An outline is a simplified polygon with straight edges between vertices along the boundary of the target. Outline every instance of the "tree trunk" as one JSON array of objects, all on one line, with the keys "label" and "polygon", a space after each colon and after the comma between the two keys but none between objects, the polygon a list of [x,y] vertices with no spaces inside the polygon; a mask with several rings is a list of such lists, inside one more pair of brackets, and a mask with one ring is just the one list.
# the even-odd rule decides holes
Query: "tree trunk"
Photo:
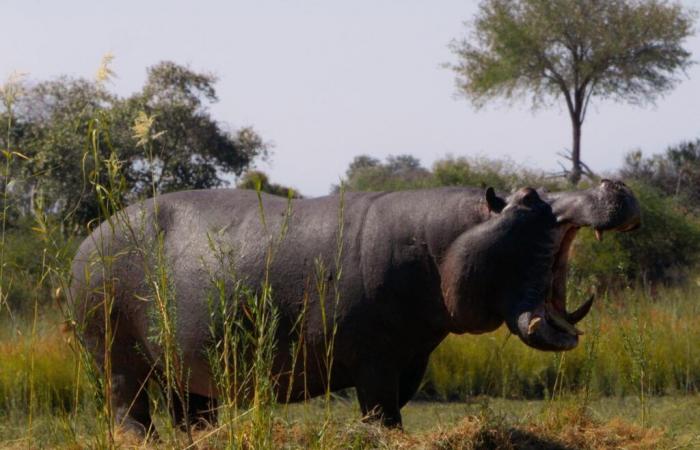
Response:
[{"label": "tree trunk", "polygon": [[580,156],[581,144],[581,133],[582,123],[577,118],[572,118],[573,139],[571,157],[572,168],[569,176],[569,180],[575,187],[581,179],[582,171]]}]

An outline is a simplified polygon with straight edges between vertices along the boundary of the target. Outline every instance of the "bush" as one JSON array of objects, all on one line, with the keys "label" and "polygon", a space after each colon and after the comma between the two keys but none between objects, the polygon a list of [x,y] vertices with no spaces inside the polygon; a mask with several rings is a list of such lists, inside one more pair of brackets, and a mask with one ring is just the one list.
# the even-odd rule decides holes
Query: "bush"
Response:
[{"label": "bush", "polygon": [[[521,167],[507,159],[472,158],[448,156],[435,162],[431,170],[422,167],[419,160],[409,155],[389,156],[384,163],[366,155],[356,157],[350,164],[344,181],[346,189],[352,191],[390,191],[449,186],[468,186],[485,188],[490,186],[499,191],[510,192],[524,186],[538,188],[542,187],[552,191],[562,189],[565,185],[562,181],[547,176],[543,173]],[[335,185],[334,190],[339,190]]]},{"label": "bush", "polygon": [[301,194],[293,188],[270,182],[268,175],[261,171],[251,170],[243,174],[237,183],[236,188],[243,189],[256,190],[278,196],[296,198],[302,198]]},{"label": "bush", "polygon": [[603,242],[596,242],[590,229],[583,230],[575,241],[571,266],[574,279],[578,281],[587,280],[607,286],[623,283],[628,285],[638,281],[654,283],[659,282],[678,282],[684,280],[692,267],[699,262],[700,250],[700,223],[692,216],[682,213],[672,198],[668,197],[649,185],[637,181],[629,183],[640,203],[642,211],[642,227],[632,233],[607,233]]},{"label": "bush", "polygon": [[560,180],[547,176],[541,172],[528,169],[520,166],[507,159],[471,158],[449,156],[435,162],[432,169],[432,186],[455,186],[494,187],[497,191],[510,192],[522,187],[544,188],[551,191],[561,190],[565,184]]},{"label": "bush", "polygon": [[48,238],[53,240],[52,245],[61,250],[59,254],[48,250],[49,245],[41,238],[40,233],[33,229],[27,220],[21,220],[17,226],[6,231],[3,257],[4,269],[2,282],[3,286],[3,291],[8,293],[7,305],[1,305],[3,310],[9,307],[13,314],[23,315],[32,312],[35,300],[43,306],[51,302],[53,297],[50,292],[49,282],[45,282],[49,267],[62,269],[68,267],[78,245],[81,240],[81,236],[66,237],[59,232],[52,233]]},{"label": "bush", "polygon": [[626,155],[620,174],[626,179],[632,179],[644,182],[658,189],[666,195],[675,198],[683,209],[700,213],[700,139],[693,141],[685,141],[673,146],[668,147],[664,153],[645,157],[641,151],[635,151]]}]

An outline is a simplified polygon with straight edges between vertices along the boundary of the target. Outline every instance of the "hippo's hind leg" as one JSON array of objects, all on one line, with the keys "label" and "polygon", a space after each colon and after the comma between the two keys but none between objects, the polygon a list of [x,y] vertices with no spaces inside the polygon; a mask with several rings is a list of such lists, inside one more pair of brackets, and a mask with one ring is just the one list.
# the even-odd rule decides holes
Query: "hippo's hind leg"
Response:
[{"label": "hippo's hind leg", "polygon": [[112,403],[117,425],[127,430],[135,432],[140,435],[144,436],[154,434],[154,430],[149,409],[149,403],[145,383],[135,382],[132,372],[127,374],[123,373],[113,372],[112,377]]},{"label": "hippo's hind leg", "polygon": [[[150,367],[145,357],[129,334],[125,332],[124,327],[113,325],[114,334],[111,343],[109,355],[111,389],[110,398],[116,426],[132,431],[144,436],[153,431],[147,389],[148,378],[151,373]],[[97,314],[89,316],[83,311],[79,311],[79,320],[82,325],[77,332],[85,350],[90,353],[102,376],[106,376],[104,364],[107,360],[105,349],[105,340],[104,319]]]},{"label": "hippo's hind leg", "polygon": [[[216,408],[217,408],[216,399],[192,393],[188,393],[184,403],[179,399],[179,396],[174,393],[172,397],[178,399],[175,404],[173,415],[173,419],[176,424],[183,428],[186,426],[186,420],[194,428],[202,428],[206,426],[215,424],[217,419]],[[185,417],[185,410],[187,414]]]},{"label": "hippo's hind leg", "polygon": [[407,366],[402,369],[399,376],[399,397],[398,402],[399,408],[401,408],[412,399],[420,386],[428,364],[428,356],[424,357],[418,357]]},{"label": "hippo's hind leg", "polygon": [[149,400],[147,384],[152,371],[143,353],[132,343],[123,342],[118,334],[112,349],[112,403],[117,425],[144,436],[149,435],[155,435],[155,430],[153,426],[149,409]]},{"label": "hippo's hind leg", "polygon": [[397,368],[381,364],[366,364],[355,375],[355,385],[358,399],[363,416],[363,420],[373,422],[379,420],[383,426],[401,428],[402,422],[399,405],[399,372]]}]

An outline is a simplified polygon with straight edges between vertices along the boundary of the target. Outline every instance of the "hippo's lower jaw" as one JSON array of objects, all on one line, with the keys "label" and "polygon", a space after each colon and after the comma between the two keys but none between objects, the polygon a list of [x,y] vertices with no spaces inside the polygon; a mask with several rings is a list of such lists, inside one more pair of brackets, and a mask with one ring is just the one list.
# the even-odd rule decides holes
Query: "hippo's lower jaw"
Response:
[{"label": "hippo's lower jaw", "polygon": [[520,315],[518,319],[517,326],[521,330],[519,334],[522,340],[528,345],[539,350],[552,351],[564,351],[574,349],[578,344],[578,335],[567,330],[561,330],[550,321],[543,312],[526,312]]},{"label": "hippo's lower jaw", "polygon": [[[593,304],[594,296],[590,296],[588,300],[571,313],[567,311],[567,299],[566,290],[569,254],[576,235],[580,228],[571,224],[559,226],[555,238],[556,250],[552,272],[552,279],[550,289],[544,301],[532,310],[520,313],[516,318],[516,327],[517,333],[526,344],[539,350],[560,351],[570,350],[576,347],[578,343],[578,337],[585,333],[574,326],[588,314]],[[599,241],[603,233],[596,230],[596,236]]]},{"label": "hippo's lower jaw", "polygon": [[604,231],[628,232],[639,227],[641,220],[639,204],[629,188],[621,182],[603,180],[599,186],[580,192],[554,194],[549,198],[557,221],[553,236],[554,252],[551,280],[548,291],[543,294],[544,299],[530,303],[515,312],[508,322],[510,327],[527,345],[542,350],[562,351],[574,348],[578,343],[578,336],[584,333],[574,326],[587,315],[593,303],[593,296],[576,310],[571,313],[567,311],[566,294],[568,263],[571,247],[578,231],[583,227],[592,227],[598,241],[602,240]]},{"label": "hippo's lower jaw", "polygon": [[550,282],[542,289],[535,289],[534,292],[540,292],[542,297],[534,296],[516,303],[517,307],[511,313],[507,323],[512,332],[518,335],[525,344],[539,350],[558,351],[570,350],[577,346],[579,337],[583,332],[576,328],[575,324],[585,317],[592,305],[593,297],[572,313],[568,312],[566,306],[566,288],[569,253],[577,232],[581,228],[572,224],[562,224],[554,228],[552,265],[550,274],[545,275]]}]

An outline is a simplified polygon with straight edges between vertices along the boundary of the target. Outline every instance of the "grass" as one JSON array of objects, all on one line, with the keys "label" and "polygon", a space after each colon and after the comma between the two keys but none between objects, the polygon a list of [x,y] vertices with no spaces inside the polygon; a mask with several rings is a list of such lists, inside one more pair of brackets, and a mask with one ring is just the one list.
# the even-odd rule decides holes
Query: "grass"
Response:
[{"label": "grass", "polygon": [[585,391],[594,395],[617,396],[679,395],[698,392],[700,385],[700,351],[697,347],[700,337],[700,287],[695,284],[684,287],[657,290],[653,295],[641,288],[624,291],[598,302],[590,316],[580,325],[585,332],[578,349],[562,354],[544,353],[528,348],[502,328],[494,333],[479,337],[469,336],[451,336],[433,353],[424,392],[448,400],[458,400],[477,395],[492,395],[510,398],[550,398],[562,391],[571,393]]},{"label": "grass", "polygon": [[[593,316],[583,323],[588,332],[578,349],[563,356],[533,351],[501,330],[485,336],[451,336],[434,353],[420,398],[432,397],[434,401],[413,401],[402,411],[408,436],[398,437],[359,423],[359,409],[351,394],[348,400],[334,395],[332,400],[318,399],[305,404],[269,405],[268,438],[255,435],[254,417],[246,417],[246,409],[240,404],[235,430],[226,427],[193,433],[193,443],[211,433],[205,441],[214,448],[225,448],[226,436],[234,435],[240,446],[264,441],[269,449],[285,438],[290,448],[300,448],[315,443],[315,448],[333,448],[338,442],[360,446],[406,445],[406,439],[419,446],[439,439],[474,439],[473,433],[487,433],[488,440],[520,429],[521,439],[541,435],[553,442],[579,439],[587,433],[601,440],[607,432],[653,443],[644,448],[700,445],[699,352],[692,343],[700,342],[700,310],[697,286],[657,291],[655,299],[641,291],[631,291],[599,303]],[[63,321],[59,312],[46,312],[35,320],[22,320],[19,328],[8,322],[0,327],[0,424],[0,447],[27,441],[27,420],[32,412],[31,436],[40,446],[85,445],[95,431],[93,392],[71,348],[70,335],[61,332]],[[160,410],[157,423],[172,433],[167,442],[186,446],[187,437],[167,426],[166,414]],[[117,435],[114,444],[118,446],[136,439]],[[435,402],[439,398],[459,401]],[[583,417],[586,425],[575,424]],[[643,350],[629,349],[634,344]]]},{"label": "grass", "polygon": [[[636,398],[602,398],[594,400],[583,413],[574,400],[564,400],[554,404],[544,400],[532,401],[497,399],[482,397],[470,402],[411,402],[404,408],[405,432],[393,431],[361,423],[358,419],[358,407],[352,398],[332,400],[333,419],[328,423],[326,416],[326,405],[323,399],[288,406],[278,405],[273,409],[269,448],[452,448],[498,448],[570,448],[574,449],[613,448],[653,449],[658,448],[697,448],[700,444],[700,396],[656,397],[650,400],[651,409],[655,412],[645,427],[628,413],[640,407]],[[74,417],[58,414],[43,414],[36,417],[33,433],[34,445],[38,447],[80,448],[86,446],[95,430],[92,417],[85,412]],[[0,423],[0,447],[5,448],[27,448],[27,439],[22,415],[5,415]],[[229,448],[224,429],[209,427],[192,433],[197,448]],[[116,445],[121,447],[158,448],[173,448],[168,442],[145,443],[134,435],[117,433]],[[252,421],[241,422],[239,446],[245,448],[255,442]],[[319,446],[321,432],[326,434],[325,445]],[[77,426],[73,428],[68,424],[72,419]],[[182,448],[186,447],[184,434]],[[159,421],[168,420],[160,416]]]}]

